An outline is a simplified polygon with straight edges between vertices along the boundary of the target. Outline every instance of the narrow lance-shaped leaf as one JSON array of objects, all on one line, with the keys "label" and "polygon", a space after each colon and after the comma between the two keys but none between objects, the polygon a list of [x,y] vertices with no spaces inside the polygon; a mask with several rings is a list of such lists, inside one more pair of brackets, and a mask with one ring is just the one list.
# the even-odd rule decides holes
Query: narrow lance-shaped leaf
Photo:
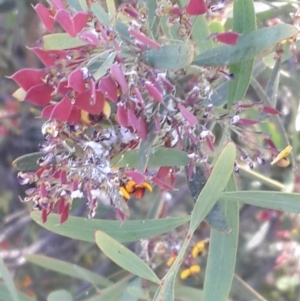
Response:
[{"label": "narrow lance-shaped leaf", "polygon": [[54,33],[56,34],[51,34],[43,36],[43,37],[40,42],[41,42],[41,46],[43,50],[61,50],[73,48],[82,46],[87,44],[86,42],[77,38],[74,38],[70,36],[66,33]]},{"label": "narrow lance-shaped leaf", "polygon": [[185,152],[175,149],[160,147],[151,149],[151,142],[154,138],[154,133],[150,132],[148,135],[147,140],[142,142],[139,150],[127,151],[125,154],[116,156],[112,160],[112,164],[117,167],[129,167],[127,168],[138,167],[139,171],[144,171],[146,167],[176,166],[183,166],[188,165],[189,159]]},{"label": "narrow lance-shaped leaf", "polygon": [[93,285],[102,287],[106,287],[112,284],[112,282],[101,276],[97,274],[83,268],[75,264],[73,264],[52,258],[42,255],[33,254],[29,255],[24,255],[27,261],[50,270],[75,278],[92,283]]},{"label": "narrow lance-shaped leaf", "polygon": [[146,279],[159,284],[160,280],[159,279],[150,267],[141,259],[135,254],[117,241],[112,238],[104,232],[98,230],[95,234],[95,239],[96,243],[105,255],[118,265],[124,269],[144,279]]},{"label": "narrow lance-shaped leaf", "polygon": [[[11,300],[11,295],[6,285],[1,283],[0,284],[0,300]],[[28,296],[24,294],[19,291],[17,291],[18,295],[19,301],[36,301],[36,300],[31,298]]]},{"label": "narrow lance-shaped leaf", "polygon": [[236,201],[264,208],[279,210],[285,212],[300,213],[300,193],[287,193],[268,191],[238,191],[236,192],[225,192],[220,195],[220,200]]},{"label": "narrow lance-shaped leaf", "polygon": [[[227,107],[229,110],[232,104],[237,101],[243,100],[249,86],[252,73],[254,65],[254,57],[236,64],[232,64],[230,67],[230,71],[234,76],[234,81],[229,82],[228,89],[228,98]],[[233,31],[240,33],[245,34],[256,30],[256,20],[255,15],[254,4],[253,0],[242,0],[240,1],[235,1],[233,11]]]},{"label": "narrow lance-shaped leaf", "polygon": [[93,75],[96,81],[103,77],[107,72],[108,68],[109,70],[110,68],[113,63],[116,56],[116,52],[113,52],[109,54],[109,55],[106,59]]},{"label": "narrow lance-shaped leaf", "polygon": [[2,278],[10,294],[11,300],[16,301],[20,301],[18,294],[11,276],[10,273],[4,263],[2,259],[0,257],[0,278]]},{"label": "narrow lance-shaped leaf", "polygon": [[270,52],[270,48],[281,41],[297,34],[297,30],[294,26],[286,24],[279,24],[273,26],[257,30],[256,31],[244,34],[239,38],[237,44],[233,46],[226,45],[214,48],[207,51],[206,52],[195,57],[193,64],[201,66],[222,66],[236,63],[253,58],[258,55],[266,54],[266,53]]},{"label": "narrow lance-shaped leaf", "polygon": [[20,171],[34,171],[38,169],[39,167],[38,162],[37,164],[38,159],[42,157],[44,154],[40,152],[36,152],[38,153],[35,153],[24,155],[14,160],[12,163],[13,168],[14,168]]},{"label": "narrow lance-shaped leaf", "polygon": [[84,300],[85,301],[99,301],[116,300],[120,300],[121,296],[128,286],[128,281],[135,276],[131,275],[128,275],[119,281],[108,287],[104,289],[99,293],[94,296]]},{"label": "narrow lance-shaped leaf", "polygon": [[266,89],[266,93],[268,97],[273,108],[277,107],[276,106],[277,100],[277,95],[278,91],[280,74],[281,58],[278,58],[272,71],[269,79],[267,85]]},{"label": "narrow lance-shaped leaf", "polygon": [[101,22],[104,26],[108,26],[110,25],[109,18],[108,14],[105,11],[100,4],[101,3],[92,3],[91,8],[91,10]]},{"label": "narrow lance-shaped leaf", "polygon": [[189,221],[190,216],[161,219],[127,221],[123,223],[118,221],[98,220],[96,219],[88,220],[84,218],[70,216],[66,222],[58,226],[59,222],[59,215],[55,214],[49,214],[46,224],[41,222],[41,213],[36,211],[31,213],[32,219],[43,227],[55,233],[72,238],[94,243],[94,236],[95,230],[101,230],[105,232],[116,239],[121,242],[129,242],[162,234],[168,232]]},{"label": "narrow lance-shaped leaf", "polygon": [[217,160],[215,165],[209,178],[206,184],[202,190],[196,202],[192,213],[190,226],[190,230],[193,232],[208,214],[218,199],[220,193],[224,190],[231,175],[233,171],[233,167],[236,156],[236,151],[235,146],[232,142],[228,142],[225,146]]},{"label": "narrow lance-shaped leaf", "polygon": [[155,39],[157,38],[158,29],[159,21],[158,17],[157,17],[155,12],[157,8],[157,2],[152,0],[146,0],[147,11],[148,21],[152,34]]},{"label": "narrow lance-shaped leaf", "polygon": [[[213,229],[211,232],[209,252],[205,276],[203,295],[203,301],[214,300],[223,301],[227,300],[229,292],[231,287],[236,259],[238,238],[239,210],[238,202],[222,201],[222,208],[228,221],[233,231],[229,234],[225,234]],[[227,191],[235,191],[236,189],[235,183],[233,174],[231,177],[226,188]],[[219,287],[216,291],[215,287]]]},{"label": "narrow lance-shaped leaf", "polygon": [[175,44],[173,45],[165,45],[158,49],[152,49],[148,50],[143,54],[145,62],[155,68],[166,70],[171,70],[183,68],[189,66],[193,60],[194,56],[194,49],[192,45],[188,44]]}]

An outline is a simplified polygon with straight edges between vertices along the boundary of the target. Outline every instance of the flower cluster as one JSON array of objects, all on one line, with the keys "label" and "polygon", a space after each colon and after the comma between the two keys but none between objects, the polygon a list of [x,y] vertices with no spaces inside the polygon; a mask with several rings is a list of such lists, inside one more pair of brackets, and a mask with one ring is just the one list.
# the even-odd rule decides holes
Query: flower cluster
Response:
[{"label": "flower cluster", "polygon": [[[186,152],[190,160],[188,171],[190,177],[197,163],[207,164],[209,156],[214,152],[215,135],[210,124],[216,123],[243,136],[243,142],[250,150],[251,154],[240,147],[241,156],[252,168],[254,160],[264,164],[263,153],[256,147],[251,147],[245,128],[256,124],[273,114],[279,114],[278,110],[260,103],[235,103],[230,110],[217,108],[208,101],[212,92],[211,84],[217,79],[232,80],[235,75],[229,74],[226,67],[218,68],[189,68],[190,62],[167,68],[161,67],[150,55],[154,52],[169,56],[163,47],[174,46],[167,32],[175,30],[175,34],[191,41],[188,47],[193,59],[192,28],[192,16],[222,10],[222,4],[207,7],[204,1],[192,0],[183,8],[168,1],[161,2],[154,12],[155,18],[164,20],[165,28],[159,28],[159,23],[149,24],[147,7],[133,3],[120,5],[112,21],[99,4],[87,0],[82,11],[76,11],[61,0],[50,0],[50,8],[38,3],[34,8],[50,35],[46,35],[31,49],[45,66],[41,69],[22,69],[10,77],[21,87],[14,93],[15,97],[43,107],[41,117],[47,120],[42,129],[46,141],[40,148],[42,154],[38,162],[40,168],[36,171],[20,172],[19,176],[21,184],[36,183],[36,187],[27,190],[25,201],[33,201],[36,209],[42,210],[42,218],[44,222],[56,205],[62,223],[66,220],[74,198],[87,197],[90,217],[94,217],[99,200],[108,200],[123,220],[129,214],[126,203],[132,194],[142,198],[145,190],[152,191],[152,185],[156,184],[165,189],[171,189],[178,167],[163,166],[153,171],[113,167],[111,160],[118,155],[136,148],[147,140],[154,147],[175,148]],[[208,36],[216,43],[235,44],[240,35],[231,31]],[[269,145],[271,156],[276,156],[278,151],[267,134],[258,133]],[[247,109],[256,109],[260,115],[256,120],[247,117]],[[54,33],[59,25],[64,32]],[[176,49],[180,52],[183,45]]]}]

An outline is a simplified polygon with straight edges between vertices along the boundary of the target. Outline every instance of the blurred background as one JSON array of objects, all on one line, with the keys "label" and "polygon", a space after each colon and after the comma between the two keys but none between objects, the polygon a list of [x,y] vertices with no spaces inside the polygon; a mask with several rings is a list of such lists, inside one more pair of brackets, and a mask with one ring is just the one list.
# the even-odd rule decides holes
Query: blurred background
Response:
[{"label": "blurred background", "polygon": [[[17,88],[14,82],[6,77],[23,68],[42,68],[41,64],[29,49],[45,32],[32,6],[41,1],[15,0],[0,0],[0,255],[12,274],[18,288],[26,294],[40,300],[45,300],[51,291],[62,288],[68,289],[79,301],[91,288],[86,283],[48,271],[25,261],[23,254],[38,253],[80,265],[103,275],[111,274],[116,268],[113,264],[99,256],[99,251],[94,245],[65,238],[44,230],[31,221],[30,214],[32,204],[24,204],[19,199],[24,197],[24,186],[20,186],[16,177],[17,173],[11,166],[12,161],[22,155],[38,151],[38,144],[44,142],[40,130],[43,121],[39,119],[39,108],[16,100],[11,96]],[[236,273],[252,287],[270,300],[300,300],[300,220],[298,215],[290,215],[268,210],[263,210],[250,206],[243,206],[240,212],[241,228]],[[300,192],[298,159],[299,133],[295,131],[295,120],[297,115],[300,92],[300,81],[299,64],[293,56],[283,64],[280,76],[278,95],[278,108],[283,113],[281,117],[293,147],[296,163],[284,170],[268,166],[258,167],[253,173],[242,169],[238,178],[238,184],[240,189],[257,189],[280,190],[280,184],[271,186],[269,181],[259,180],[258,174],[262,174],[268,179],[273,179],[288,186],[295,192]],[[177,180],[177,190],[169,194],[163,195],[167,201],[169,211],[173,215],[180,215],[190,211],[193,205],[190,197],[187,197],[188,187],[183,173]],[[262,10],[258,15],[258,23],[265,27],[270,19],[279,18],[288,23],[290,22],[290,12],[296,12],[290,1],[281,3],[280,7],[274,6],[274,2],[263,1],[257,2],[267,6],[267,10]],[[130,203],[133,219],[139,219],[145,217],[151,206],[151,196],[147,196],[142,201]],[[232,300],[250,300],[253,296],[248,297],[237,278],[235,278],[231,296]],[[271,68],[264,67],[255,74],[258,81],[264,88],[272,71]],[[188,279],[185,284],[199,288],[203,280],[203,272],[200,277]],[[86,216],[85,203],[73,207],[73,215]],[[209,228],[204,224],[197,232],[198,238],[203,239],[209,236]],[[109,209],[100,207],[97,218],[113,217]],[[265,129],[271,132],[272,138],[280,142],[276,128],[269,127]],[[249,100],[257,100],[256,90],[252,87],[247,95]],[[182,229],[172,235],[180,238]]]}]

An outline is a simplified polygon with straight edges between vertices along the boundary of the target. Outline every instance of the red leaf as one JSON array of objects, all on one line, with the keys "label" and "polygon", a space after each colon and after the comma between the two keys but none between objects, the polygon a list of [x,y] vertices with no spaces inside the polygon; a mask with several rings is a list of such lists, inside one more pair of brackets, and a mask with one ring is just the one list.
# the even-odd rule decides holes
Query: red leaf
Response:
[{"label": "red leaf", "polygon": [[57,91],[60,95],[64,96],[68,93],[72,91],[72,88],[68,87],[68,85],[66,81],[60,81],[56,90],[57,90]]},{"label": "red leaf", "polygon": [[55,15],[55,19],[62,27],[71,37],[75,37],[84,27],[85,26],[87,21],[88,21],[89,16],[87,13],[83,12],[79,12],[72,16],[67,10],[63,9],[59,9]]},{"label": "red leaf", "polygon": [[100,40],[98,34],[95,30],[89,29],[87,29],[79,34],[79,39],[84,41],[88,43],[89,45],[98,46],[100,44]]},{"label": "red leaf", "polygon": [[238,122],[237,123],[237,124],[242,125],[253,125],[259,123],[259,121],[257,120],[255,120],[247,118],[240,118]]},{"label": "red leaf", "polygon": [[100,80],[98,84],[98,90],[102,92],[108,99],[114,102],[117,102],[118,98],[117,89],[117,87],[115,83],[110,76],[108,76],[101,79]]},{"label": "red leaf", "polygon": [[60,198],[57,203],[58,206],[57,209],[58,214],[61,214],[63,211],[65,207],[66,203],[66,199],[64,197],[60,197]]},{"label": "red leaf", "polygon": [[267,113],[270,114],[275,114],[273,115],[281,114],[279,113],[281,112],[276,109],[272,107],[268,106],[263,106],[262,110]]},{"label": "red leaf", "polygon": [[26,68],[18,71],[11,76],[9,78],[13,79],[20,87],[26,91],[27,91],[34,86],[43,83],[42,79],[46,76],[46,72],[42,69],[38,69]]},{"label": "red leaf", "polygon": [[77,110],[79,109],[73,107],[69,117],[68,120],[68,122],[73,123],[79,123],[81,120],[81,114],[80,110]]},{"label": "red leaf", "polygon": [[147,90],[150,97],[151,97],[159,103],[162,103],[163,101],[163,97],[162,92],[157,89],[150,81],[146,81],[145,84],[145,86]]},{"label": "red leaf", "polygon": [[207,136],[206,138],[206,142],[211,151],[214,152],[214,145],[212,140],[210,136]]},{"label": "red leaf", "polygon": [[201,15],[206,13],[207,9],[206,5],[205,0],[190,0],[186,7],[186,12],[191,15]]},{"label": "red leaf", "polygon": [[146,140],[147,139],[148,131],[148,126],[146,121],[145,120],[141,115],[138,119],[138,126],[136,130],[137,134],[142,140]]},{"label": "red leaf", "polygon": [[235,32],[223,32],[225,33],[220,33],[215,35],[216,40],[222,43],[231,45],[235,45],[237,42],[240,35],[241,34],[239,34]]},{"label": "red leaf", "polygon": [[129,29],[129,31],[130,35],[134,37],[137,40],[144,44],[145,44],[154,49],[160,49],[160,44],[146,36],[146,35],[142,33],[136,29]]},{"label": "red leaf", "polygon": [[50,85],[43,83],[36,85],[29,89],[26,94],[25,96],[25,100],[37,105],[42,106],[46,105],[51,101],[52,97],[51,93],[52,93],[53,88]]},{"label": "red leaf", "polygon": [[134,110],[128,109],[127,112],[128,119],[129,123],[135,131],[136,131],[139,126],[139,122],[137,117],[133,111]]},{"label": "red leaf", "polygon": [[121,68],[119,64],[115,63],[116,64],[111,65],[110,69],[110,73],[116,81],[117,81],[121,88],[123,92],[123,93],[127,94],[128,92],[128,87],[125,76],[122,69]]},{"label": "red leaf", "polygon": [[50,10],[43,5],[44,4],[38,3],[34,8],[40,19],[44,25],[48,32],[52,32],[54,27],[54,21],[53,16]]},{"label": "red leaf", "polygon": [[198,124],[198,120],[195,115],[188,110],[181,104],[178,104],[178,107],[184,119],[189,122],[191,126],[194,126]]},{"label": "red leaf", "polygon": [[52,50],[46,51],[41,49],[37,47],[32,47],[34,48],[28,48],[32,51],[33,51],[40,60],[45,66],[51,66],[55,65],[56,62],[61,59],[65,59],[67,55],[65,51],[59,50]]},{"label": "red leaf", "polygon": [[55,19],[62,27],[71,37],[75,37],[77,33],[75,32],[74,27],[73,21],[71,17],[71,15],[67,10],[63,9],[59,9],[56,14],[55,17]]},{"label": "red leaf", "polygon": [[60,224],[65,223],[63,222],[67,221],[69,214],[70,207],[70,203],[67,203],[63,209],[62,213],[60,215]]},{"label": "red leaf", "polygon": [[69,97],[64,97],[60,102],[55,105],[53,109],[51,114],[50,119],[53,119],[61,121],[67,121],[70,115],[72,109],[72,105],[71,100]]},{"label": "red leaf", "polygon": [[49,119],[53,110],[53,108],[56,106],[54,105],[50,105],[46,107],[42,110],[41,115],[42,118]]},{"label": "red leaf", "polygon": [[142,108],[145,108],[145,103],[143,98],[138,88],[136,87],[134,87],[134,89],[135,95],[140,104]]},{"label": "red leaf", "polygon": [[85,91],[85,85],[83,73],[81,69],[75,69],[69,74],[68,79],[68,87],[73,88],[76,92],[81,93]]},{"label": "red leaf", "polygon": [[58,10],[59,9],[64,9],[65,7],[64,1],[62,0],[50,0],[50,1],[52,4],[54,8]]},{"label": "red leaf", "polygon": [[156,175],[156,178],[160,179],[164,179],[164,178],[168,177],[170,171],[170,167],[168,166],[163,166],[161,167],[160,167]]},{"label": "red leaf", "polygon": [[152,182],[156,184],[163,189],[169,190],[173,190],[173,189],[172,185],[169,184],[157,178],[153,178],[152,181]]},{"label": "red leaf", "polygon": [[75,29],[76,34],[80,32],[85,26],[89,18],[89,14],[85,12],[77,12],[73,17],[74,31]]},{"label": "red leaf", "polygon": [[128,127],[129,125],[128,115],[126,110],[123,105],[122,107],[121,104],[119,107],[118,105],[117,112],[117,120],[120,125],[124,127]]},{"label": "red leaf", "polygon": [[45,223],[47,220],[47,214],[48,216],[47,211],[47,209],[42,209],[41,217],[42,221],[42,223]]},{"label": "red leaf", "polygon": [[47,191],[46,187],[44,183],[41,183],[40,187],[39,188],[39,193],[41,198],[46,198],[48,194]]},{"label": "red leaf", "polygon": [[75,98],[75,102],[74,106],[79,109],[86,111],[92,115],[96,115],[100,114],[103,110],[104,104],[104,96],[101,92],[97,91],[95,93],[95,104],[91,103],[91,94],[89,90],[86,91],[80,94]]},{"label": "red leaf", "polygon": [[67,184],[68,180],[67,182],[67,175],[66,170],[61,170],[60,175],[60,181],[62,185]]}]

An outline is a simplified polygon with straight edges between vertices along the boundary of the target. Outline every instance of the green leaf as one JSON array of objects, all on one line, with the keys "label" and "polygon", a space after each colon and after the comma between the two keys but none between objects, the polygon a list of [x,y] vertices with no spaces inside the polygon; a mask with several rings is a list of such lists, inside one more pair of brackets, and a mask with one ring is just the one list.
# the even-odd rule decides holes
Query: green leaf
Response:
[{"label": "green leaf", "polygon": [[58,290],[51,293],[50,294],[47,299],[47,301],[73,301],[73,297],[72,296],[68,291],[64,290]]},{"label": "green leaf", "polygon": [[142,278],[146,279],[155,283],[159,283],[160,281],[159,279],[150,267],[141,259],[135,254],[117,241],[105,233],[98,230],[95,234],[95,240],[97,245],[102,251],[105,255],[118,265],[124,269]]},{"label": "green leaf", "polygon": [[[214,228],[219,231],[228,233],[231,230],[227,222],[223,212],[218,203],[216,203],[206,217],[205,220],[212,228]],[[206,175],[204,169],[200,166],[196,166],[195,171],[190,179],[189,178],[188,184],[191,195],[194,201],[195,203],[197,199],[206,182]],[[186,169],[186,174],[188,171],[186,167]]]},{"label": "green leaf", "polygon": [[110,24],[109,17],[107,13],[100,4],[101,3],[93,3],[91,6],[91,10],[102,24],[105,26],[109,26]]},{"label": "green leaf", "polygon": [[5,284],[10,295],[10,299],[8,300],[19,301],[20,301],[18,293],[16,289],[13,281],[9,271],[5,265],[1,257],[0,258],[0,278],[2,278]]},{"label": "green leaf", "polygon": [[[254,58],[246,60],[239,63],[230,65],[230,73],[234,74],[234,81],[229,82],[228,91],[228,98],[227,107],[229,110],[233,102],[239,101],[243,99],[248,89],[254,65]],[[253,0],[242,0],[234,2],[233,17],[233,31],[244,34],[251,32],[256,30],[256,21],[254,8],[254,4]]]},{"label": "green leaf", "polygon": [[32,212],[31,217],[34,221],[52,232],[75,239],[91,242],[94,242],[94,234],[96,230],[101,230],[121,242],[130,242],[159,235],[168,232],[189,221],[190,216],[160,219],[146,220],[125,221],[125,222],[94,219],[88,220],[84,218],[70,216],[66,222],[60,225],[59,224],[59,215],[54,214],[50,214],[46,223],[41,222],[40,212]]},{"label": "green leaf", "polygon": [[272,107],[276,108],[277,98],[278,89],[279,85],[280,72],[281,62],[281,58],[278,58],[272,71],[267,84],[266,89],[266,94],[268,97],[270,101]]},{"label": "green leaf", "polygon": [[35,171],[40,167],[37,162],[44,154],[40,152],[36,152],[38,153],[33,153],[25,155],[22,156],[16,159],[12,162],[12,167],[20,171]]},{"label": "green leaf", "polygon": [[[203,301],[213,300],[226,301],[231,287],[236,259],[239,229],[239,211],[238,202],[232,202],[224,201],[223,207],[226,217],[233,231],[229,234],[220,233],[219,231],[212,229],[211,233],[209,251],[204,283],[203,296]],[[228,183],[226,190],[236,190],[233,174]]]},{"label": "green leaf", "polygon": [[157,2],[152,0],[146,0],[147,13],[148,19],[148,23],[153,36],[156,40],[157,37],[159,21],[158,17],[156,16]]},{"label": "green leaf", "polygon": [[82,8],[78,0],[67,0],[67,2],[71,8],[75,10],[76,11],[82,11]]},{"label": "green leaf", "polygon": [[286,193],[270,191],[238,191],[236,192],[225,192],[220,195],[220,199],[224,200],[233,201],[237,201],[241,203],[245,203],[259,207],[273,209],[283,211],[283,212],[300,213],[300,193]]},{"label": "green leaf", "polygon": [[[10,292],[8,288],[5,284],[1,283],[0,284],[0,300],[6,301],[7,300],[12,300]],[[24,294],[18,291],[17,290],[18,297],[19,299],[17,300],[22,301],[36,301],[36,300],[31,298]]]},{"label": "green leaf", "polygon": [[45,256],[41,255],[37,255],[25,255],[26,260],[32,263],[47,269],[47,270],[51,270],[74,278],[80,279],[84,281],[92,283],[95,286],[106,287],[112,284],[112,282],[101,276],[77,265]]},{"label": "green leaf", "polygon": [[192,32],[192,38],[195,45],[195,53],[198,54],[203,53],[208,50],[213,48],[214,46],[214,42],[210,39],[208,38],[210,34],[208,26],[206,17],[204,16],[199,16],[195,17],[192,17],[192,25],[193,23]]},{"label": "green leaf", "polygon": [[188,44],[175,44],[171,45],[165,45],[158,49],[151,49],[146,51],[143,55],[145,62],[155,68],[169,70],[180,69],[189,66],[192,62],[194,58],[194,49],[192,45]]},{"label": "green leaf", "polygon": [[115,17],[116,13],[116,8],[115,1],[113,0],[106,0],[107,10],[108,10],[108,14],[111,19]]},{"label": "green leaf", "polygon": [[88,4],[87,6],[87,1],[85,0],[78,0],[78,1],[80,5],[82,10],[84,11],[88,11],[89,9]]},{"label": "green leaf", "polygon": [[135,278],[131,280],[128,284],[126,291],[123,292],[122,296],[121,301],[137,301],[141,300],[146,301],[150,301],[149,297],[146,291],[143,287],[143,280],[139,277],[135,277]]},{"label": "green leaf", "polygon": [[112,52],[114,53],[110,53],[109,55],[99,68],[98,68],[96,72],[93,73],[93,76],[96,81],[97,81],[104,76],[107,72],[107,71],[113,63],[116,56],[116,52]]},{"label": "green leaf", "polygon": [[[156,135],[152,125],[147,135],[147,137],[145,141],[141,141],[140,146],[138,150],[136,168],[137,166],[137,170],[143,173],[149,165],[149,161],[151,153],[152,149],[153,150],[152,146],[156,136]],[[125,155],[125,156],[128,155],[128,151]]]},{"label": "green leaf", "polygon": [[253,58],[258,55],[262,55],[270,52],[270,47],[274,46],[277,43],[296,34],[297,30],[294,26],[286,24],[279,24],[277,25],[257,30],[253,32],[243,34],[238,40],[237,44],[233,46],[226,45],[222,46],[209,50],[195,58],[192,64],[203,66],[222,66],[236,63]]},{"label": "green leaf", "polygon": [[218,20],[213,20],[208,24],[209,32],[212,33],[220,33],[224,31],[224,25]]},{"label": "green leaf", "polygon": [[177,287],[176,285],[175,292],[175,299],[179,301],[197,301],[202,300],[203,296],[203,291],[192,287],[185,286]]},{"label": "green leaf", "polygon": [[228,142],[225,146],[217,160],[216,163],[208,180],[201,192],[195,204],[191,217],[190,228],[191,232],[194,232],[198,226],[200,224],[210,211],[219,198],[219,194],[224,190],[231,175],[233,171],[233,167],[236,156],[236,151],[234,143]]},{"label": "green leaf", "polygon": [[124,278],[112,285],[102,290],[101,291],[99,294],[85,300],[83,301],[107,301],[109,300],[116,301],[120,300],[123,293],[126,289],[128,286],[128,281],[134,276],[130,276]]},{"label": "green leaf", "polygon": [[[186,153],[182,151],[175,149],[161,147],[157,147],[152,149],[148,157],[144,156],[145,161],[148,162],[147,167],[151,168],[155,167],[168,166],[185,166],[189,164],[189,159]],[[137,166],[139,150],[133,150],[131,151],[127,151],[125,154],[116,156],[112,160],[112,165],[119,167],[126,167],[131,168]]]},{"label": "green leaf", "polygon": [[175,279],[178,269],[175,270],[177,270],[176,273],[168,273],[165,278],[164,276],[163,283],[164,284],[160,286],[157,291],[153,299],[153,301],[158,301],[162,300],[167,301],[173,301],[175,292],[174,293],[175,283]]},{"label": "green leaf", "polygon": [[42,39],[41,40],[41,46],[43,50],[62,50],[79,47],[82,46],[87,45],[87,42],[83,41],[78,38],[74,38],[70,36],[66,33],[56,33],[52,34],[44,35]]}]

